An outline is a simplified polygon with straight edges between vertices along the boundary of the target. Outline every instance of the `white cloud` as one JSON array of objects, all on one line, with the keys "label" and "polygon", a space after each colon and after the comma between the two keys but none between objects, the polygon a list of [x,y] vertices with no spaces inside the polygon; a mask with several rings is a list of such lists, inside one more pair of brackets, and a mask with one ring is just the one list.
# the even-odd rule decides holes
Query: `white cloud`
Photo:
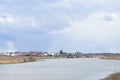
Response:
[{"label": "white cloud", "polygon": [[12,17],[8,17],[7,16],[6,21],[10,23],[14,22],[14,18]]},{"label": "white cloud", "polygon": [[35,18],[31,18],[31,25],[36,28],[38,27],[38,24]]},{"label": "white cloud", "polygon": [[70,0],[60,0],[62,1],[58,1],[54,3],[48,5],[48,6],[57,7],[70,7],[71,5],[69,1]]},{"label": "white cloud", "polygon": [[8,14],[3,14],[5,15],[0,15],[0,25],[1,23],[4,24],[8,23],[9,24],[14,22],[14,17]]},{"label": "white cloud", "polygon": [[[117,13],[108,13],[100,11],[97,12],[92,14],[86,19],[82,21],[80,20],[81,21],[77,20],[71,20],[71,22],[69,22],[69,24],[70,26],[63,29],[64,30],[56,31],[51,32],[54,33],[66,33],[74,36],[74,37],[76,36],[77,38],[81,37],[88,38],[92,38],[100,40],[101,39],[105,39],[111,36],[112,34],[113,36],[117,35],[117,32],[118,34],[120,27],[119,29],[120,23],[120,15]],[[105,18],[106,16],[110,16],[114,19],[111,21],[106,21]]]},{"label": "white cloud", "polygon": [[62,30],[56,30],[49,32],[55,34],[59,34],[64,33],[62,34],[71,32],[69,28],[66,28]]},{"label": "white cloud", "polygon": [[[12,52],[16,51],[15,43],[13,41],[9,40],[5,41],[2,41],[4,42],[0,44],[1,45],[3,46],[0,46],[0,51],[3,52]],[[3,44],[5,45],[2,45]]]},{"label": "white cloud", "polygon": [[[87,43],[89,44],[93,44],[97,46],[98,48],[98,46],[106,49],[106,51],[110,51],[111,47],[117,48],[118,47],[115,43],[119,42],[117,40],[119,39],[120,41],[120,36],[119,38],[120,32],[120,14],[118,13],[108,13],[104,11],[99,11],[97,12],[92,14],[87,18],[83,20],[71,20],[69,23],[69,27],[64,28],[63,30],[53,31],[52,32],[53,34],[64,35],[70,36],[68,40],[73,41],[71,40],[76,41],[78,42],[76,43],[81,43],[82,45],[81,40],[86,42],[83,43],[85,44]],[[107,16],[111,16],[112,18],[112,20],[108,21],[104,18]],[[57,43],[61,43],[61,41],[57,41]],[[74,42],[70,44],[75,45],[73,44],[77,42],[75,42]],[[68,39],[65,36],[64,37],[64,39]],[[64,43],[63,41],[62,44]],[[102,46],[99,46],[100,45]]]},{"label": "white cloud", "polygon": [[118,0],[62,0],[64,1],[68,1],[66,2],[72,5],[78,5],[76,6],[81,5],[85,7],[92,7],[97,6],[106,8],[104,7],[109,6],[108,9],[111,5],[112,6],[111,8],[115,9],[113,7],[119,7],[119,5],[120,1]]},{"label": "white cloud", "polygon": [[98,0],[100,1],[96,0],[82,0],[78,2],[77,1],[77,0],[76,1],[76,2],[82,5],[87,7],[97,5],[103,5],[109,0]]},{"label": "white cloud", "polygon": [[[120,1],[118,0],[61,0],[43,1],[45,0],[39,1],[29,1],[29,3],[29,4],[25,5],[28,1],[19,1],[21,2],[14,0],[2,0],[2,2],[0,8],[0,32],[2,36],[3,37],[0,38],[5,38],[8,40],[10,39],[7,39],[13,37],[17,38],[19,34],[22,38],[19,39],[25,38],[24,37],[23,35],[28,35],[26,34],[32,35],[28,32],[33,33],[40,34],[44,34],[48,36],[51,36],[51,34],[44,33],[52,30],[54,30],[50,33],[55,34],[55,38],[53,43],[57,46],[55,47],[59,47],[59,45],[66,44],[65,41],[70,43],[68,43],[67,45],[63,45],[70,48],[71,48],[72,44],[74,47],[79,43],[83,43],[83,44],[87,43],[91,45],[93,41],[96,45],[97,48],[100,45],[96,43],[104,44],[109,45],[107,44],[111,43],[110,47],[114,47],[112,46],[118,39],[119,41],[119,37],[120,31],[119,33],[120,27],[119,29],[120,23],[120,12],[119,5]],[[56,36],[57,34],[57,37],[62,37],[61,39],[57,38],[56,40]],[[81,40],[86,41],[88,42],[81,42]],[[64,28],[63,30],[58,30],[56,29],[61,29]],[[65,40],[60,40],[62,39],[67,39]],[[71,44],[71,46],[67,46],[69,44],[69,45]],[[16,35],[11,35],[11,34],[15,34]],[[37,33],[38,30],[39,33]],[[115,46],[119,44],[114,45]],[[105,48],[102,46],[101,46],[101,47]],[[35,42],[38,43],[40,42]],[[79,47],[81,46],[76,46]]]},{"label": "white cloud", "polygon": [[12,27],[12,28],[18,30],[29,29],[34,28],[38,28],[38,23],[36,19],[33,17],[30,16],[26,17],[16,17],[14,23],[10,25],[15,25],[13,26]]},{"label": "white cloud", "polygon": [[120,52],[120,48],[118,47],[116,48],[114,47],[110,49],[109,48],[109,52],[117,53]]},{"label": "white cloud", "polygon": [[0,11],[2,11],[2,9],[3,9],[1,5],[0,6]]},{"label": "white cloud", "polygon": [[1,16],[0,19],[0,23],[4,23],[5,21]]},{"label": "white cloud", "polygon": [[16,51],[15,47],[15,43],[11,41],[7,41],[6,44],[8,49],[6,50],[9,51]]},{"label": "white cloud", "polygon": [[0,24],[7,25],[6,27],[11,28],[9,29],[20,30],[31,28],[37,28],[38,26],[37,20],[33,17],[29,16],[23,17],[25,16],[15,16],[11,14],[7,13],[8,14],[0,14]]},{"label": "white cloud", "polygon": [[35,6],[33,9],[33,10],[37,11],[41,9],[43,9],[50,8],[48,9],[55,8],[70,8],[71,6],[71,4],[69,0],[58,0],[60,1],[56,1],[49,3],[47,3],[39,5],[40,4],[36,5]]}]

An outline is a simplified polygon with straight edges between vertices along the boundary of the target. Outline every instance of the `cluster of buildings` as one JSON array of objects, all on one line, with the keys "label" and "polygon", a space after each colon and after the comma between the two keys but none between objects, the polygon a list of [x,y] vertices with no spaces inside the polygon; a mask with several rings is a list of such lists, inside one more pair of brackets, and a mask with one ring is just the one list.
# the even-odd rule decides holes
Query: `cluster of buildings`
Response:
[{"label": "cluster of buildings", "polygon": [[3,56],[44,56],[51,55],[55,55],[55,53],[42,52],[35,51],[32,51],[28,52],[0,52],[0,55]]},{"label": "cluster of buildings", "polygon": [[73,53],[67,52],[63,52],[61,49],[59,52],[55,52],[47,53],[49,52],[36,51],[22,52],[0,52],[0,55],[3,56],[36,56],[40,57],[44,56],[42,57],[47,56],[61,57],[74,58],[81,58],[86,57],[84,58],[88,57],[86,58],[92,58],[104,56],[120,56],[120,54],[118,53],[85,53],[77,52]]},{"label": "cluster of buildings", "polygon": [[72,57],[70,58],[75,57],[79,57],[83,54],[81,52],[71,53],[67,52],[63,52],[61,49],[59,52],[54,52],[48,53],[50,52],[37,51],[21,52],[0,52],[0,55],[3,56],[55,56],[68,57]]}]

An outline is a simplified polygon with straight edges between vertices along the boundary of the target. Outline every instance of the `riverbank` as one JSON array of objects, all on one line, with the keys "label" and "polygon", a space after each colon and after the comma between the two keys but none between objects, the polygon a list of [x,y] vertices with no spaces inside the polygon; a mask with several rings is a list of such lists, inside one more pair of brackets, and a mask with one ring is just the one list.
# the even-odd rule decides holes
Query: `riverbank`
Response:
[{"label": "riverbank", "polygon": [[120,80],[120,72],[112,74],[111,74],[107,77],[101,80]]},{"label": "riverbank", "polygon": [[[46,59],[57,59],[57,58],[70,58],[65,56],[58,56],[56,57],[56,56],[0,56],[0,64],[17,64],[17,63],[34,62],[34,61],[41,61],[42,60],[42,61]],[[120,56],[102,56],[102,57],[99,57],[99,59],[104,59],[104,60],[120,60]],[[87,57],[82,57],[82,58],[87,58]],[[93,57],[93,58],[96,58],[96,57]],[[81,58],[81,57],[80,57]],[[92,57],[91,57],[92,58]]]},{"label": "riverbank", "polygon": [[100,59],[111,60],[120,60],[120,56],[104,56],[100,57]]},{"label": "riverbank", "polygon": [[31,62],[40,61],[44,61],[46,59],[57,59],[60,58],[58,59],[62,58],[66,58],[68,57],[58,56],[60,57],[50,56],[0,56],[0,64],[13,64],[22,63]]},{"label": "riverbank", "polygon": [[35,57],[31,56],[33,57],[27,56],[0,56],[0,64],[14,64],[21,63],[30,62],[39,61],[44,60],[39,57]]}]

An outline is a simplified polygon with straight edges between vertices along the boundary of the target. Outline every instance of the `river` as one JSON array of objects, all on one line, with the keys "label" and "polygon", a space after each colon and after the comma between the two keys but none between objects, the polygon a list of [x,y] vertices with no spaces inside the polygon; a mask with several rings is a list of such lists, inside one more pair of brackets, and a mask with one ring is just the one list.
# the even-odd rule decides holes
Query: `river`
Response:
[{"label": "river", "polygon": [[17,64],[12,64],[0,65],[0,80],[99,80],[107,76],[108,74],[120,71],[120,60],[103,60],[95,58],[77,58],[75,59],[48,59],[44,61],[33,62]]}]

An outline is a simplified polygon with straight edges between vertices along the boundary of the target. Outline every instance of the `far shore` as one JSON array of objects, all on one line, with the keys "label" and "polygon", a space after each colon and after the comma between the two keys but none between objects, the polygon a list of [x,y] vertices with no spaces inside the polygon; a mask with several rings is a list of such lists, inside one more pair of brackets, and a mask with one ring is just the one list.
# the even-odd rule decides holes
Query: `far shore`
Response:
[{"label": "far shore", "polygon": [[58,59],[63,58],[67,58],[62,56],[63,57],[59,57],[47,56],[42,57],[40,56],[0,56],[0,64],[12,64],[25,63],[30,62],[43,61],[46,59],[57,59],[60,58]]},{"label": "far shore", "polygon": [[[68,58],[70,57],[61,56],[57,57],[53,56],[43,56],[45,57],[37,56],[0,56],[0,64],[11,64],[24,63],[29,62],[42,61],[46,59],[51,59],[64,58]],[[101,57],[88,57],[91,58],[97,58],[105,60],[120,60],[120,56],[103,56]],[[89,58],[87,57],[78,57],[81,58]]]},{"label": "far shore", "polygon": [[37,57],[33,56],[35,57],[27,56],[0,56],[0,64],[11,64],[24,63],[29,62],[42,61],[45,59],[43,58]]},{"label": "far shore", "polygon": [[120,56],[104,56],[100,57],[100,59],[109,60],[120,60]]}]

